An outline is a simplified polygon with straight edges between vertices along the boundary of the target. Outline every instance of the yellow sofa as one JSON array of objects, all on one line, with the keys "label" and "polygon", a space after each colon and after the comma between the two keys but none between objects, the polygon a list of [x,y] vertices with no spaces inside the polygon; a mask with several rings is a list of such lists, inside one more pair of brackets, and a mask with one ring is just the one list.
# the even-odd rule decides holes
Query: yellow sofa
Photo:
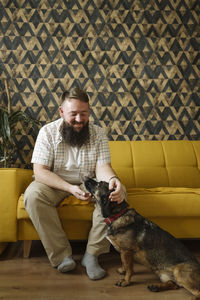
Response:
[{"label": "yellow sofa", "polygon": [[[120,179],[127,189],[127,200],[132,208],[133,206],[138,212],[152,220],[163,228],[179,238],[200,238],[200,141],[109,141],[111,153],[112,165]],[[13,242],[19,240],[24,240],[24,256],[28,256],[31,244],[30,241],[39,239],[24,207],[23,198],[23,193],[32,179],[32,170],[25,170],[24,169],[0,169],[0,209],[1,213],[0,224],[0,242]],[[67,235],[70,240],[86,240],[91,226],[91,220],[93,208],[93,204],[80,201],[72,196],[63,201],[58,208],[59,213],[62,223]]]}]

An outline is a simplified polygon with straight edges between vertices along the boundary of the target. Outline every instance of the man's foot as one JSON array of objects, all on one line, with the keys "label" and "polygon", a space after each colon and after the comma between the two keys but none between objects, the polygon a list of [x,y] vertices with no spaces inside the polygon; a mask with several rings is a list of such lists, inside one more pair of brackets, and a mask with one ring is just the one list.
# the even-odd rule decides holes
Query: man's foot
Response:
[{"label": "man's foot", "polygon": [[92,255],[87,252],[85,252],[84,256],[81,262],[82,266],[86,267],[86,271],[88,276],[91,280],[97,280],[102,278],[105,277],[106,273],[104,269],[101,268],[98,262],[98,258],[96,256]]},{"label": "man's foot", "polygon": [[69,257],[65,257],[63,261],[57,266],[58,271],[62,273],[64,273],[72,270],[75,269],[76,265],[76,264],[72,257],[70,255]]}]

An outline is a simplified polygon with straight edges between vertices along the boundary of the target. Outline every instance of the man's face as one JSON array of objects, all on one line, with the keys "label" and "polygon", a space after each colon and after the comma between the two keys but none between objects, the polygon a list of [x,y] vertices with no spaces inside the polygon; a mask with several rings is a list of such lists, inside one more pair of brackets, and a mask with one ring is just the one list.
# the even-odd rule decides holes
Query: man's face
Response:
[{"label": "man's face", "polygon": [[85,102],[81,101],[77,99],[70,99],[66,101],[59,107],[60,116],[64,119],[65,123],[66,123],[72,127],[76,132],[80,132],[84,126],[88,123],[90,111],[89,108],[89,104]]}]

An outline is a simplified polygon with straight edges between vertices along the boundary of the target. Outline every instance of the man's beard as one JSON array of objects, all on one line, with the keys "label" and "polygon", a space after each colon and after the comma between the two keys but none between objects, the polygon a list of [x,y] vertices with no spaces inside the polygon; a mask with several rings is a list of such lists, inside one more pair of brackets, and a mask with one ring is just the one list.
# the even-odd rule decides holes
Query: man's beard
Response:
[{"label": "man's beard", "polygon": [[63,138],[66,143],[73,147],[81,147],[89,142],[89,122],[86,123],[80,131],[75,131],[73,127],[68,123],[64,122],[63,124],[62,135]]}]

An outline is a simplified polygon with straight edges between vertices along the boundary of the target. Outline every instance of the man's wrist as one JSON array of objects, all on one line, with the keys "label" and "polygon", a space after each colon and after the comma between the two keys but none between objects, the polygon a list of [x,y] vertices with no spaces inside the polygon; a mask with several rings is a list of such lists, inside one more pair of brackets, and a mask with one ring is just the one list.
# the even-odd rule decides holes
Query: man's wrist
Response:
[{"label": "man's wrist", "polygon": [[108,181],[109,182],[113,179],[115,178],[119,180],[119,177],[117,175],[113,175],[115,176],[110,177]]}]

